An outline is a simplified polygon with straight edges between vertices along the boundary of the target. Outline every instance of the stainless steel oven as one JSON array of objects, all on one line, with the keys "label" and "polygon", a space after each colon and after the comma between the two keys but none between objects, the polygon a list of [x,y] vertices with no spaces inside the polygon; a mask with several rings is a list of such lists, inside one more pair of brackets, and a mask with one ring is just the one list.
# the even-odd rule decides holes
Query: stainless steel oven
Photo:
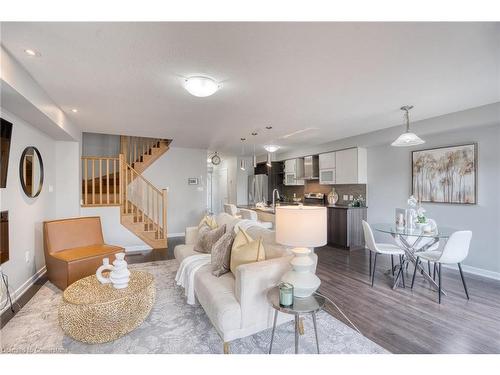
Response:
[{"label": "stainless steel oven", "polygon": [[317,205],[324,206],[326,202],[325,198],[326,198],[325,194],[321,193],[308,193],[304,194],[304,199],[303,201],[305,205]]}]

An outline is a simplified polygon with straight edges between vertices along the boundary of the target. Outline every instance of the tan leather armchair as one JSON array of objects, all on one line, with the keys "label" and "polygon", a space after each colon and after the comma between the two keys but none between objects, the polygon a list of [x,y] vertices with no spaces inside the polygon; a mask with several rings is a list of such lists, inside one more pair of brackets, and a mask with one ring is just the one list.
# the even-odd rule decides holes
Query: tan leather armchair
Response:
[{"label": "tan leather armchair", "polygon": [[81,217],[44,222],[44,250],[47,272],[49,280],[59,288],[63,290],[72,283],[84,277],[94,274],[96,270],[102,263],[102,259],[123,251],[122,247],[108,245],[104,243],[100,217]]}]

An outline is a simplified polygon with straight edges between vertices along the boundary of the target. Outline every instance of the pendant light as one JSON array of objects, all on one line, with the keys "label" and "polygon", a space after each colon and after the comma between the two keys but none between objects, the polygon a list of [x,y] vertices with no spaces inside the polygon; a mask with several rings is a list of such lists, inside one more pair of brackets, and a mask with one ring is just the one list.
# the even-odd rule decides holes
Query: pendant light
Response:
[{"label": "pendant light", "polygon": [[[256,168],[257,166],[257,159],[255,151],[255,140],[253,143],[253,167]],[[253,137],[257,136],[258,133],[257,132],[253,132],[251,133]]]},{"label": "pendant light", "polygon": [[400,135],[391,145],[395,147],[406,147],[418,145],[425,143],[425,141],[423,140],[414,133],[410,131],[409,120],[409,111],[414,107],[409,105],[408,105],[401,107],[401,110],[405,111],[406,128],[406,132]]},{"label": "pendant light", "polygon": [[[271,144],[265,145],[264,148],[267,152],[267,161],[266,163],[268,167],[272,167],[272,153],[276,152],[280,147],[279,146],[272,143]],[[268,125],[270,126],[266,126],[267,131],[272,129],[272,126]]]},{"label": "pendant light", "polygon": [[240,169],[244,171],[246,170],[246,160],[244,158],[244,143],[246,139],[247,138],[241,138],[242,146],[242,151],[240,161]]}]

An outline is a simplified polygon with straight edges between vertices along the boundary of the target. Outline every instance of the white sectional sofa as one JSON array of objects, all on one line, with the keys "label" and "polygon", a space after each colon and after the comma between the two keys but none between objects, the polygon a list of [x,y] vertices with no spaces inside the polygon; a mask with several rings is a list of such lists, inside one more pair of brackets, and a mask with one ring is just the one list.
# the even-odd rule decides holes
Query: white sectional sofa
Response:
[{"label": "white sectional sofa", "polygon": [[[236,269],[236,275],[230,272],[218,277],[211,275],[212,267],[209,263],[197,271],[194,280],[194,288],[196,297],[224,342],[224,352],[228,351],[230,341],[257,333],[268,328],[272,327],[273,311],[268,302],[266,296],[268,289],[278,284],[283,274],[290,269],[291,252],[285,247],[276,243],[274,231],[257,226],[250,226],[246,231],[254,240],[262,237],[266,254],[266,261],[242,265]],[[197,239],[198,227],[188,227],[186,231],[185,244],[176,246],[174,250],[175,258],[180,262],[189,255],[200,254],[192,250]],[[234,226],[241,220],[222,212],[215,218],[218,225],[226,225],[226,230],[234,230]],[[294,317],[279,313],[278,325]],[[312,255],[317,261],[317,255]]]}]

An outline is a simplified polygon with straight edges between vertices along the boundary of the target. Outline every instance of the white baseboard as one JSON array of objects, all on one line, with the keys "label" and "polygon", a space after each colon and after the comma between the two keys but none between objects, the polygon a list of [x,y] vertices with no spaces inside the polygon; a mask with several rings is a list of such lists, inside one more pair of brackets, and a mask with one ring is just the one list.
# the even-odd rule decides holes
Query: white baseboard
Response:
[{"label": "white baseboard", "polygon": [[167,234],[167,238],[178,237],[184,237],[185,235],[185,233],[184,232],[180,232],[178,233],[169,233]]},{"label": "white baseboard", "polygon": [[[11,294],[12,303],[15,304],[15,303],[19,297],[23,294],[41,277],[46,273],[46,267],[44,266],[39,270],[24,283],[15,291]],[[10,304],[9,306],[8,302],[6,307],[0,311],[0,313],[2,313],[10,308]],[[7,299],[5,295],[5,299],[0,302],[0,306],[1,304],[3,306]]]},{"label": "white baseboard", "polygon": [[153,249],[149,246],[145,245],[135,245],[133,246],[126,246],[124,247],[126,253],[139,252],[149,251]]},{"label": "white baseboard", "polygon": [[[462,264],[462,269],[464,273],[467,273],[491,279],[500,280],[500,273],[498,272],[483,269],[465,265]],[[455,269],[458,273],[458,266],[456,265],[443,265],[443,267],[451,269]]]}]

